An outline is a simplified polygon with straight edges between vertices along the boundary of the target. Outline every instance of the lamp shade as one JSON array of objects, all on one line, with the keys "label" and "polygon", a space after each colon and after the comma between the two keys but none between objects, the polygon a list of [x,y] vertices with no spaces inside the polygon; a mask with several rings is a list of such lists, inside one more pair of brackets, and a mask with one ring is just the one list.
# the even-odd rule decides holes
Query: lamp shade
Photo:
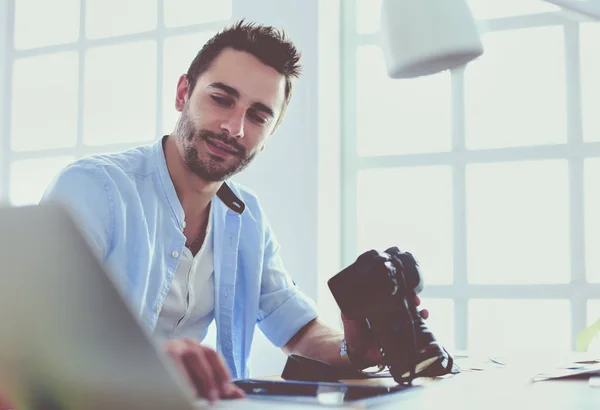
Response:
[{"label": "lamp shade", "polygon": [[547,2],[559,6],[566,11],[573,13],[574,16],[588,18],[592,20],[600,20],[600,0],[544,0]]},{"label": "lamp shade", "polygon": [[475,19],[465,0],[383,0],[381,11],[381,43],[388,75],[392,78],[410,78],[433,74],[463,65],[483,54],[483,47]]}]

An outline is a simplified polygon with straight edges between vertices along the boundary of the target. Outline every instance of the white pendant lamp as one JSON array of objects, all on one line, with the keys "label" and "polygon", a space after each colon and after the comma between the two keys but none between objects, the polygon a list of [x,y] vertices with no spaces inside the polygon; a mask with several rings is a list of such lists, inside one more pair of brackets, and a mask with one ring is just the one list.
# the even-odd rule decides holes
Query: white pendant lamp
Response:
[{"label": "white pendant lamp", "polygon": [[571,12],[578,16],[589,18],[595,20],[600,20],[600,0],[543,0],[545,1],[561,7],[566,11]]},{"label": "white pendant lamp", "polygon": [[429,75],[464,65],[483,54],[483,47],[476,22],[465,0],[383,0],[381,12],[381,44],[389,77],[398,79],[403,78],[411,78]]}]

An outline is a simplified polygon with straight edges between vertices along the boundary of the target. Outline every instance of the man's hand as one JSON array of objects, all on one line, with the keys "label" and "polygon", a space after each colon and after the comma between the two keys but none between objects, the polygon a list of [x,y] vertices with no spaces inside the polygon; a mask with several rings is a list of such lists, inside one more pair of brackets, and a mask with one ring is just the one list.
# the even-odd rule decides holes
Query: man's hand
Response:
[{"label": "man's hand", "polygon": [[222,398],[242,398],[245,396],[244,392],[232,383],[230,374],[226,364],[218,353],[211,348],[203,346],[198,343],[188,339],[165,342],[164,346],[166,353],[172,357],[180,370],[187,378],[190,384],[196,391],[199,397],[203,397],[212,402]]},{"label": "man's hand", "polygon": [[[348,345],[348,349],[357,366],[363,369],[369,367],[375,366],[381,363],[381,355],[380,350],[373,335],[364,321],[357,321],[346,318],[342,312],[342,320],[344,328],[344,336]],[[423,308],[420,313],[424,320],[429,317],[429,311]],[[421,301],[419,297],[415,294],[415,302],[416,306],[420,305]]]}]

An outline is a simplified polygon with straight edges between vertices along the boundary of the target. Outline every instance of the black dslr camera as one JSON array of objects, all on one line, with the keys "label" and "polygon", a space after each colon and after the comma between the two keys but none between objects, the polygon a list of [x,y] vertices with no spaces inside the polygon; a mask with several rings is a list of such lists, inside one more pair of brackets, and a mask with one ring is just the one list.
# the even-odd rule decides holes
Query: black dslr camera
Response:
[{"label": "black dslr camera", "polygon": [[347,318],[357,320],[365,320],[378,343],[383,357],[383,363],[389,370],[395,381],[401,384],[411,383],[414,378],[422,376],[439,376],[444,374],[457,372],[451,356],[437,341],[422,319],[415,304],[415,295],[423,290],[423,281],[416,259],[408,252],[402,252],[395,246],[383,252],[371,250],[360,255],[354,263],[337,274],[328,281],[328,285],[338,305]]}]

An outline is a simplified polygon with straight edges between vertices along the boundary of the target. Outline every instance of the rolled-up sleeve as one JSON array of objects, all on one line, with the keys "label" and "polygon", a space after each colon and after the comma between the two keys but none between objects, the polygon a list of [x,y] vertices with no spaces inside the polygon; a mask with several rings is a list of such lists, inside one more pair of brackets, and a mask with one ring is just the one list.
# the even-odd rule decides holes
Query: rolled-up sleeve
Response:
[{"label": "rolled-up sleeve", "polygon": [[275,346],[280,347],[285,345],[300,329],[318,316],[317,310],[314,301],[302,292],[293,281],[285,268],[280,255],[279,246],[271,229],[267,223],[265,241],[265,246],[258,322],[258,326],[265,335]]}]

